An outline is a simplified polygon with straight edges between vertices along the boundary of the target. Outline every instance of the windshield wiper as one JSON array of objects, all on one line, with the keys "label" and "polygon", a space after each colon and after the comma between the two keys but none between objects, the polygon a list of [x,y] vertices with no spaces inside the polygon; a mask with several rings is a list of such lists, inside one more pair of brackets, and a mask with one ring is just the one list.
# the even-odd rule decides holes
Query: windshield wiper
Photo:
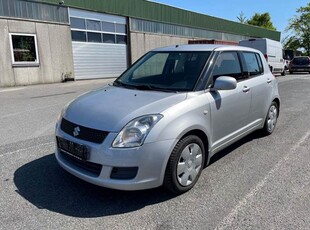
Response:
[{"label": "windshield wiper", "polygon": [[152,90],[156,91],[171,92],[177,92],[177,91],[170,89],[163,88],[152,85],[148,85],[144,84],[145,85],[137,85],[133,86],[137,89],[142,90]]},{"label": "windshield wiper", "polygon": [[125,88],[135,89],[136,87],[134,85],[126,84],[120,81],[114,81],[113,84],[113,86],[121,86]]}]

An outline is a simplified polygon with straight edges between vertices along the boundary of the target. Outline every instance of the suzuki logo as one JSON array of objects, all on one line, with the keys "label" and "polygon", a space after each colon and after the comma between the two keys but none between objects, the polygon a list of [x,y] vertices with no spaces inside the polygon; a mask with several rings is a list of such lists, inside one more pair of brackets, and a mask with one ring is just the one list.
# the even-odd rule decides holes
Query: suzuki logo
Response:
[{"label": "suzuki logo", "polygon": [[80,127],[75,127],[73,133],[74,137],[78,136],[80,133]]}]

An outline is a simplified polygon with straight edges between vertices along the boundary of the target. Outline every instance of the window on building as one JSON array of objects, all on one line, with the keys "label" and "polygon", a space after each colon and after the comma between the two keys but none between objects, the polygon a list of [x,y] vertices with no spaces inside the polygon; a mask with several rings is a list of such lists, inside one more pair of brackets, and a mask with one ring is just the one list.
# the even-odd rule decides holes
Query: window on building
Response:
[{"label": "window on building", "polygon": [[123,35],[116,35],[116,43],[119,44],[127,44],[127,37]]},{"label": "window on building", "polygon": [[103,21],[98,18],[90,18],[70,17],[71,29],[72,41],[81,42],[104,43],[114,44],[118,45],[127,45],[127,26],[126,24],[104,21]]},{"label": "window on building", "polygon": [[92,20],[87,20],[87,30],[101,31],[101,25],[100,21]]},{"label": "window on building", "polygon": [[89,32],[87,33],[88,41],[89,42],[93,42],[100,43],[102,42],[101,33],[97,33]]},{"label": "window on building", "polygon": [[86,36],[86,32],[82,31],[71,31],[72,39],[72,41],[86,42],[87,41]]},{"label": "window on building", "polygon": [[126,25],[122,24],[115,24],[116,33],[119,33],[126,34]]},{"label": "window on building", "polygon": [[85,19],[71,17],[70,19],[71,27],[71,28],[80,29],[86,29],[85,20]]},{"label": "window on building", "polygon": [[115,43],[115,35],[113,34],[102,34],[103,36],[103,42],[106,43]]},{"label": "window on building", "polygon": [[110,22],[106,22],[102,21],[102,31],[107,32],[109,32],[114,33],[115,31],[115,24]]},{"label": "window on building", "polygon": [[39,64],[38,52],[37,47],[36,35],[32,34],[10,34],[11,41],[11,47],[13,64]]}]

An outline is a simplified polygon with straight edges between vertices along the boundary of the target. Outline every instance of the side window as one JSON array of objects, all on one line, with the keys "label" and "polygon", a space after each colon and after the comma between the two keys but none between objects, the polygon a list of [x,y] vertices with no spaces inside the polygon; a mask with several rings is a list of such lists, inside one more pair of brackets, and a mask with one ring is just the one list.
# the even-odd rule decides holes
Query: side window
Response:
[{"label": "side window", "polygon": [[239,60],[237,52],[222,52],[218,57],[215,63],[215,65],[213,71],[213,77],[214,79],[220,76],[230,76],[236,78],[236,80],[242,80],[243,78],[241,71],[240,63]]},{"label": "side window", "polygon": [[263,74],[264,72],[263,64],[261,58],[261,57],[257,52],[256,54],[256,58],[257,58],[260,70],[260,73]]},{"label": "side window", "polygon": [[248,52],[244,52],[243,54],[245,62],[249,76],[256,76],[262,74],[262,63],[258,54],[256,53]]}]

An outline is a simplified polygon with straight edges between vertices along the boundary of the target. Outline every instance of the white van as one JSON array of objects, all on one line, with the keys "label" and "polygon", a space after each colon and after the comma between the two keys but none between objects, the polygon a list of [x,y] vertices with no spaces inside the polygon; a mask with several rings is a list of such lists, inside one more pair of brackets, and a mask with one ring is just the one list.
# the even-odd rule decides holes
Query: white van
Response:
[{"label": "white van", "polygon": [[280,42],[265,38],[257,38],[255,39],[241,40],[238,45],[256,49],[262,52],[268,63],[271,71],[273,72],[271,73],[281,73],[282,76],[286,75],[285,74],[285,68],[283,56],[283,47],[281,43],[282,42]]}]

